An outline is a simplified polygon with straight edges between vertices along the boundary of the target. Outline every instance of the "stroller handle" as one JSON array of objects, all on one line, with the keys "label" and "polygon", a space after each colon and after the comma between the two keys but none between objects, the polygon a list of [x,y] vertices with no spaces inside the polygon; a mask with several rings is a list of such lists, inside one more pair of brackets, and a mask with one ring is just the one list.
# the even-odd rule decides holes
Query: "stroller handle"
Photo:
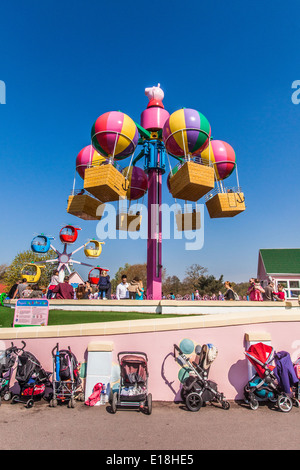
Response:
[{"label": "stroller handle", "polygon": [[175,355],[175,350],[181,355],[183,355],[183,353],[181,349],[175,344],[174,345],[174,357]]},{"label": "stroller handle", "polygon": [[56,349],[57,351],[59,346],[57,342],[56,346],[52,349],[52,356],[54,357],[55,356],[54,352]]},{"label": "stroller handle", "polygon": [[123,351],[118,353],[118,361],[120,360],[120,356],[127,354],[142,355],[145,357],[147,362],[148,362],[148,358],[146,353],[138,351]]},{"label": "stroller handle", "polygon": [[[21,343],[24,345],[20,348],[15,347],[16,350],[19,351],[23,351],[26,346],[25,340],[24,342],[22,339]],[[13,342],[12,345],[13,347]]]}]

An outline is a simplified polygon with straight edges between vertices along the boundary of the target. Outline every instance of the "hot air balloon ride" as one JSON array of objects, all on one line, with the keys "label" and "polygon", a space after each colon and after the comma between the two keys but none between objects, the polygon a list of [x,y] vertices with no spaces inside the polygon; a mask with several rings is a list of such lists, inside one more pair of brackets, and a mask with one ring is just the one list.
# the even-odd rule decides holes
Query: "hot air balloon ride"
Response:
[{"label": "hot air balloon ride", "polygon": [[84,179],[85,171],[88,168],[103,164],[106,160],[105,157],[101,156],[93,147],[92,145],[88,145],[79,152],[76,159],[76,170],[72,192],[68,199],[67,213],[71,214],[84,220],[100,220],[104,211],[104,207],[99,200],[89,194],[82,188],[79,190],[75,191],[76,173],[80,176],[81,179]]},{"label": "hot air balloon ride", "polygon": [[[96,220],[96,212],[107,203],[117,201],[121,207],[126,201],[126,209],[120,208],[116,223],[117,230],[136,231],[141,228],[141,212],[133,209],[132,201],[137,201],[147,193],[148,213],[147,268],[147,299],[161,299],[162,271],[162,229],[163,219],[161,214],[162,198],[162,176],[166,171],[166,157],[171,168],[166,180],[169,191],[176,201],[190,201],[192,205],[185,204],[184,208],[176,213],[177,230],[197,230],[201,228],[201,213],[196,202],[204,196],[211,217],[232,216],[243,210],[244,199],[239,187],[229,193],[224,185],[224,181],[236,169],[235,154],[231,152],[229,144],[223,143],[223,147],[211,138],[211,127],[207,118],[197,110],[192,108],[181,108],[170,114],[163,106],[164,91],[158,86],[146,88],[145,93],[149,100],[147,108],[142,112],[139,124],[121,111],[110,111],[100,115],[93,124],[91,131],[91,147],[86,155],[83,150],[77,158],[77,173],[81,172],[83,180],[83,190],[76,194],[74,185],[72,195],[77,205],[69,197],[68,213],[87,220]],[[211,209],[212,201],[224,199],[224,195],[232,206],[231,193],[235,196],[234,205],[230,211]],[[120,165],[129,157],[130,162],[123,171]],[[137,162],[144,157],[143,169],[137,167]],[[143,147],[135,157],[134,153],[138,146]],[[177,162],[171,165],[171,159]],[[93,208],[88,208],[89,203]],[[156,210],[152,211],[153,205]]]},{"label": "hot air balloon ride", "polygon": [[[234,150],[231,145],[226,142],[219,140],[212,140],[209,145],[210,149],[205,149],[201,156],[203,158],[208,158],[209,154],[214,167],[216,184],[216,188],[205,196],[207,210],[211,218],[234,217],[245,210],[245,199],[243,194],[239,185],[236,164],[236,155]],[[232,174],[234,170],[236,170],[237,182],[237,186],[233,188],[226,188],[223,182],[226,179]]]},{"label": "hot air balloon ride", "polygon": [[183,158],[171,172],[169,180],[170,191],[173,197],[176,198],[191,201],[197,201],[209,191],[214,188],[214,171],[209,161],[199,159],[195,158],[208,146],[211,134],[210,124],[204,115],[193,109],[187,108],[183,108],[172,113],[165,123],[163,129],[162,136],[166,150],[169,155]]},{"label": "hot air balloon ride", "polygon": [[84,188],[102,202],[109,202],[118,200],[125,197],[128,188],[121,167],[115,162],[128,157],[134,153],[138,140],[138,130],[133,120],[125,114],[119,111],[112,111],[103,114],[97,119],[92,127],[91,138],[93,147],[102,155],[107,159],[106,164],[85,169],[84,184]]}]

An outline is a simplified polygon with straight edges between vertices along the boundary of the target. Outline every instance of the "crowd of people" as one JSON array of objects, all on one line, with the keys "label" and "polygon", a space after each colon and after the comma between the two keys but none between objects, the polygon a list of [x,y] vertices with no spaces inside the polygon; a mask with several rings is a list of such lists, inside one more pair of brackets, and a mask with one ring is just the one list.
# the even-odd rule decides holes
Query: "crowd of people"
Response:
[{"label": "crowd of people", "polygon": [[[38,284],[29,284],[24,278],[13,285],[7,296],[12,299],[23,298],[41,298],[45,297],[49,299],[102,299],[100,300],[112,299],[123,300],[121,299],[142,300],[147,298],[143,285],[143,281],[139,277],[135,277],[128,282],[126,274],[122,275],[121,281],[116,288],[116,292],[112,293],[110,277],[106,271],[102,271],[99,278],[98,284],[92,284],[88,281],[78,285],[75,289],[69,282],[69,277],[65,276],[64,281],[60,283],[58,270],[52,274],[50,283],[47,289],[40,288]],[[258,279],[250,278],[247,292],[243,295],[238,295],[234,290],[229,280],[224,283],[225,293],[219,291],[218,294],[208,295],[209,294],[200,295],[199,290],[195,290],[192,294],[180,295],[171,293],[166,295],[162,294],[162,300],[182,300],[186,301],[193,300],[217,300],[232,301],[236,300],[265,301],[285,301],[285,292],[283,286],[279,283],[275,292],[275,283],[270,278],[267,285],[263,287]]]}]

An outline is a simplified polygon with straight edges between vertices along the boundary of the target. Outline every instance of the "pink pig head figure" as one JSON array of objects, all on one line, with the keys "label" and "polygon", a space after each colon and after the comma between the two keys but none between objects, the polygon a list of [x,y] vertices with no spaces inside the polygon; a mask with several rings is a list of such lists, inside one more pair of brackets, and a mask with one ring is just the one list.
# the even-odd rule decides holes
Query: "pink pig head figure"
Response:
[{"label": "pink pig head figure", "polygon": [[145,94],[148,98],[150,103],[149,102],[149,106],[151,102],[152,107],[156,102],[156,106],[160,106],[162,105],[162,101],[164,97],[164,93],[162,89],[161,90],[159,82],[157,86],[150,87],[145,89]]}]

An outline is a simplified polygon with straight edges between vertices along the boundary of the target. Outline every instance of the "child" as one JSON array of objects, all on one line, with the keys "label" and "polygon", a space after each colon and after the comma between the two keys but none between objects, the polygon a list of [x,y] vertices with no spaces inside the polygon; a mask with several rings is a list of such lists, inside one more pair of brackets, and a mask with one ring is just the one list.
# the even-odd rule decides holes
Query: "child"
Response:
[{"label": "child", "polygon": [[278,284],[278,292],[273,292],[273,295],[276,296],[276,300],[283,301],[285,300],[285,293],[283,289],[283,286],[280,284]]},{"label": "child", "polygon": [[136,296],[136,300],[143,300],[143,296],[144,292],[143,283],[141,279],[139,281],[138,291],[137,289]]},{"label": "child", "polygon": [[100,275],[98,284],[99,294],[98,298],[100,298],[104,300],[106,300],[106,293],[109,287],[109,276],[107,275],[107,271],[102,270]]},{"label": "child", "polygon": [[24,289],[22,293],[22,297],[27,298],[29,298],[32,292],[32,288],[29,284],[26,288],[27,289]]}]

